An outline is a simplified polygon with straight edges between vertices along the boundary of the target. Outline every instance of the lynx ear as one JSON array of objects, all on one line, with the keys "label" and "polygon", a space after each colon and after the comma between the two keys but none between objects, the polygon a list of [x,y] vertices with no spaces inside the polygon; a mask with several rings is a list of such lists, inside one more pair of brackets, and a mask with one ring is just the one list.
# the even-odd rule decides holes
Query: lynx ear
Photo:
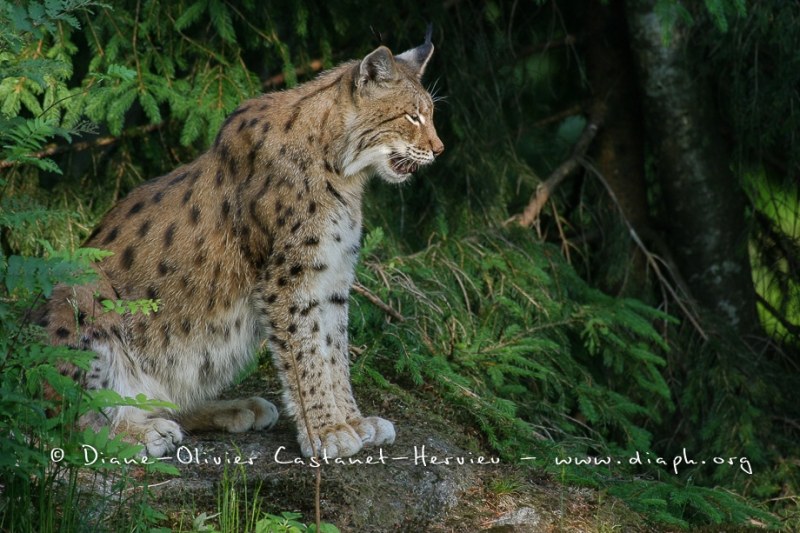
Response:
[{"label": "lynx ear", "polygon": [[360,65],[360,73],[358,82],[359,86],[363,86],[367,82],[374,82],[380,84],[391,80],[396,77],[396,70],[395,61],[390,50],[384,46],[380,46],[364,58]]},{"label": "lynx ear", "polygon": [[404,52],[396,56],[395,59],[404,62],[410,66],[416,71],[417,77],[421,79],[427,64],[432,56],[434,49],[432,42],[432,24],[429,24],[426,32],[425,41],[422,45]]}]

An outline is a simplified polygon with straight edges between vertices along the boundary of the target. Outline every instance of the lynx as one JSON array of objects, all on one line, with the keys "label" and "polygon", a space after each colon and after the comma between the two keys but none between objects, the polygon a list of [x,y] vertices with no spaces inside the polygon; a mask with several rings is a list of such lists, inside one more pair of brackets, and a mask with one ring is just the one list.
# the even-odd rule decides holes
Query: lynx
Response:
[{"label": "lynx", "polygon": [[[270,428],[279,417],[275,406],[261,398],[227,401],[213,400],[248,365],[260,343],[266,340],[282,383],[284,408],[297,424],[300,449],[305,456],[349,457],[366,445],[392,444],[396,434],[392,423],[380,417],[363,417],[352,395],[348,351],[348,300],[360,247],[363,192],[367,178],[376,174],[389,183],[403,183],[421,166],[430,164],[444,149],[433,125],[433,100],[420,81],[433,50],[430,28],[423,45],[395,56],[382,45],[361,60],[344,63],[295,88],[246,100],[224,122],[211,148],[194,161],[136,188],[107,213],[84,245],[114,252],[95,266],[99,279],[85,286],[57,286],[41,320],[54,342],[92,351],[97,355],[86,373],[65,362],[60,369],[91,389],[111,389],[125,396],[144,395],[176,404],[177,410],[146,411],[132,407],[117,407],[82,424],[108,425],[145,445],[147,455],[160,456],[173,452],[186,432],[201,430],[247,431]],[[162,308],[150,315],[102,313],[102,300],[160,299]]]}]

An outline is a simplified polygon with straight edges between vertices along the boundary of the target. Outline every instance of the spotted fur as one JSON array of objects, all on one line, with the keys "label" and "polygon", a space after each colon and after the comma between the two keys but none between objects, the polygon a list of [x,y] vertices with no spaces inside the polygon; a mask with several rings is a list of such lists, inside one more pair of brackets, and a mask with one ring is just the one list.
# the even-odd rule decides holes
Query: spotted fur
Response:
[{"label": "spotted fur", "polygon": [[[224,123],[211,149],[193,162],[137,187],[107,214],[85,245],[115,252],[96,266],[99,278],[92,286],[56,287],[44,322],[54,342],[94,351],[97,358],[83,377],[66,363],[62,371],[82,380],[88,389],[108,388],[127,396],[144,395],[176,403],[178,411],[145,412],[128,406],[109,410],[105,418],[83,422],[98,425],[110,420],[114,427],[144,442],[150,455],[170,453],[182,439],[182,430],[213,429],[240,431],[270,427],[278,417],[276,408],[261,398],[223,402],[212,401],[250,361],[256,348],[266,339],[282,382],[285,409],[297,424],[301,451],[306,455],[348,456],[366,444],[392,443],[396,433],[389,420],[362,416],[351,392],[348,355],[348,300],[360,247],[362,195],[367,178],[375,173],[388,182],[401,183],[419,166],[431,163],[444,148],[433,127],[433,100],[419,82],[433,49],[429,35],[424,44],[397,56],[381,46],[360,61],[347,62],[294,89],[265,95],[243,102]],[[163,307],[154,315],[102,313],[101,300],[160,298]]]}]

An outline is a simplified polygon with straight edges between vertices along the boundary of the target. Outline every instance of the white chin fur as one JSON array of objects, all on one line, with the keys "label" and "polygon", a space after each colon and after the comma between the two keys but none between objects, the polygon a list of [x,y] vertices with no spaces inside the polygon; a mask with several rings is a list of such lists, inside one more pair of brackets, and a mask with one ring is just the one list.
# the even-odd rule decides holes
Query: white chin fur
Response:
[{"label": "white chin fur", "polygon": [[401,183],[405,181],[413,175],[411,173],[403,174],[399,174],[392,170],[391,165],[387,163],[384,163],[377,166],[377,174],[384,180],[390,183]]},{"label": "white chin fur", "polygon": [[[401,183],[409,179],[413,173],[398,173],[392,167],[390,157],[400,152],[399,150],[394,150],[388,147],[381,147],[362,154],[358,159],[345,164],[344,171],[345,175],[355,175],[362,172],[374,175],[376,174],[389,183]],[[417,163],[417,169],[423,164]]]}]

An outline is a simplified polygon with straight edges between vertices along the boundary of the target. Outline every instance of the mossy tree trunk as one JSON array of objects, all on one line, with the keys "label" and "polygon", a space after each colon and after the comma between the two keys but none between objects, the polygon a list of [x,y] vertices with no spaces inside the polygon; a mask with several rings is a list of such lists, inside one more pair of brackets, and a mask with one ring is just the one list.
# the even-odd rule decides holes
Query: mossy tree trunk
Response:
[{"label": "mossy tree trunk", "polygon": [[692,48],[690,26],[683,24],[674,25],[669,35],[665,35],[653,0],[627,0],[626,7],[632,46],[639,71],[643,108],[650,145],[663,198],[662,212],[668,243],[696,301],[742,333],[756,331],[755,293],[748,254],[748,225],[745,213],[745,197],[738,180],[731,171],[730,150],[722,137],[709,82],[699,74],[699,50]]}]

